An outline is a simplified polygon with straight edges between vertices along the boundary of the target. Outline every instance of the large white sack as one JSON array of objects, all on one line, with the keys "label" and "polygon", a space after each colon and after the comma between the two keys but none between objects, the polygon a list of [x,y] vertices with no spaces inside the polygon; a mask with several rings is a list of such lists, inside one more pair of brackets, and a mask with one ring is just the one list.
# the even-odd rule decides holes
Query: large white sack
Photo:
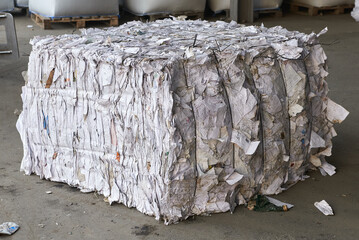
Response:
[{"label": "large white sack", "polygon": [[85,16],[108,15],[118,15],[119,11],[118,4],[118,0],[100,0],[102,1],[94,0],[34,0],[30,0],[29,5],[30,11],[46,17],[66,17]]},{"label": "large white sack", "polygon": [[[283,0],[254,0],[254,8],[255,10],[262,9],[275,9],[281,7]],[[212,11],[216,12],[229,9],[230,7],[230,0],[209,0],[209,6]]]},{"label": "large white sack", "polygon": [[349,4],[354,4],[354,1],[356,0],[292,0],[293,2],[302,3],[316,7],[326,7],[342,5]]},{"label": "large white sack", "polygon": [[353,18],[357,21],[359,21],[359,0],[355,0],[355,7],[352,12],[351,14]]},{"label": "large white sack", "polygon": [[194,12],[204,12],[205,7],[206,3],[206,0],[180,0],[182,1],[176,0],[124,0],[125,7],[131,12],[138,15],[152,14],[161,13],[168,13],[187,12],[185,11]]},{"label": "large white sack", "polygon": [[0,3],[0,11],[10,11],[14,9],[14,1],[12,0],[1,0]]},{"label": "large white sack", "polygon": [[29,7],[29,0],[16,0],[16,6],[19,7]]}]

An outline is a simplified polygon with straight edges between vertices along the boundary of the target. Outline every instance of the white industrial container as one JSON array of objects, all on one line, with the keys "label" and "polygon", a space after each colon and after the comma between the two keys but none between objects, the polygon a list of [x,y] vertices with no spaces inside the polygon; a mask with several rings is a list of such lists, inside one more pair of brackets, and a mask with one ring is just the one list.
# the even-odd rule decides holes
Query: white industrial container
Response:
[{"label": "white industrial container", "polygon": [[348,4],[354,4],[354,1],[356,0],[293,0],[293,2],[300,3],[302,3],[316,7],[323,7],[336,6]]},{"label": "white industrial container", "polygon": [[187,12],[185,11],[192,12],[204,12],[206,3],[206,0],[180,0],[182,1],[174,0],[124,0],[124,3],[127,10],[137,15],[149,15],[159,13],[169,13]]},{"label": "white industrial container", "polygon": [[43,0],[30,0],[29,5],[30,11],[46,17],[64,17],[85,16],[108,15],[119,15],[118,0],[104,0],[100,1],[96,0]]},{"label": "white industrial container", "polygon": [[[280,7],[281,7],[283,0],[254,0],[254,10],[263,9],[276,9]],[[209,0],[209,6],[212,11],[216,12],[229,9],[230,7],[230,0]]]},{"label": "white industrial container", "polygon": [[15,1],[16,7],[19,7],[24,8],[29,7],[29,0],[17,0]]},{"label": "white industrial container", "polygon": [[0,0],[0,11],[10,11],[14,9],[14,1],[12,0]]}]

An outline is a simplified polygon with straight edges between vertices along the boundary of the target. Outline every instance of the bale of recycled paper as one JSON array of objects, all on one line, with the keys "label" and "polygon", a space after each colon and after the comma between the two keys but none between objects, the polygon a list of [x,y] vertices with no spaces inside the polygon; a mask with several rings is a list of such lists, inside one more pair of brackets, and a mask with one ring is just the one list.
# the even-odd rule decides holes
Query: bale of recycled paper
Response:
[{"label": "bale of recycled paper", "polygon": [[164,13],[167,14],[171,14],[189,12],[204,12],[206,4],[206,0],[180,0],[182,1],[174,0],[124,0],[124,4],[126,9],[130,12],[137,15],[147,15],[160,14]]},{"label": "bale of recycled paper", "polygon": [[[254,10],[277,9],[280,8],[282,6],[283,0],[254,0],[253,4]],[[213,12],[217,12],[230,9],[230,0],[209,0],[208,3],[210,8]]]},{"label": "bale of recycled paper", "polygon": [[29,0],[29,10],[34,13],[47,17],[66,17],[87,16],[110,15],[119,15],[118,0],[104,0],[100,1],[96,0],[75,0],[77,1],[69,0]]},{"label": "bale of recycled paper", "polygon": [[0,3],[0,11],[12,11],[14,8],[14,1],[12,0],[1,0]]},{"label": "bale of recycled paper", "polygon": [[17,0],[15,1],[16,7],[25,8],[29,7],[29,0]]},{"label": "bale of recycled paper", "polygon": [[324,174],[334,175],[336,168],[325,161],[325,156],[331,156],[332,138],[336,135],[333,125],[344,120],[348,112],[328,98],[326,56],[318,41],[318,35],[292,32],[280,27],[270,28],[238,25],[237,23],[167,20],[148,23],[131,22],[116,28],[83,30],[82,35],[36,37],[30,41],[33,47],[29,61],[27,83],[22,89],[23,110],[16,124],[25,149],[21,169],[26,174],[34,173],[43,178],[77,187],[85,192],[94,191],[104,195],[110,203],[118,202],[169,223],[174,223],[194,215],[233,211],[236,205],[245,203],[257,194],[277,194],[304,179],[306,170],[318,168]]}]

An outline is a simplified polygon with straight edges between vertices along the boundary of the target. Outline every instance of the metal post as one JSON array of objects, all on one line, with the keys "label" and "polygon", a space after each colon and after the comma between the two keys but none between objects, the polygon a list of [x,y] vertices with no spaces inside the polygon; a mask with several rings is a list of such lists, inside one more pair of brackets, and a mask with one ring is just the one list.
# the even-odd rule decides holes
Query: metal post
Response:
[{"label": "metal post", "polygon": [[239,22],[239,5],[238,7],[239,0],[230,0],[230,20],[232,20],[238,22]]},{"label": "metal post", "polygon": [[5,26],[5,30],[7,43],[5,44],[0,44],[0,59],[9,60],[14,60],[19,58],[19,54],[18,45],[15,26],[14,23],[13,17],[11,14],[7,13],[0,13],[0,25],[4,25]]},{"label": "metal post", "polygon": [[230,5],[230,19],[240,23],[245,23],[245,22],[249,23],[253,23],[253,0],[231,0]]}]

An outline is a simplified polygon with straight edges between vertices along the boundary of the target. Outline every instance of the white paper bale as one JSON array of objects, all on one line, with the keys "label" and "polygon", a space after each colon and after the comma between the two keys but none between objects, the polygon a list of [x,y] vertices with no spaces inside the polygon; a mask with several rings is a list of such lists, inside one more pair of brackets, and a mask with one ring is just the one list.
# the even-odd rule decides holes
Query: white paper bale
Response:
[{"label": "white paper bale", "polygon": [[206,0],[180,0],[182,1],[174,0],[124,0],[124,4],[127,10],[137,15],[147,15],[163,13],[171,14],[182,12],[204,12],[206,4]]},{"label": "white paper bale", "polygon": [[12,11],[14,8],[14,1],[12,0],[1,0],[0,3],[0,11]]},{"label": "white paper bale", "polygon": [[[253,6],[255,10],[268,9],[275,9],[280,8],[283,2],[283,0],[254,0],[253,5]],[[209,6],[212,11],[217,12],[230,9],[230,0],[209,0]]]},{"label": "white paper bale", "polygon": [[235,23],[195,21],[173,21],[168,19],[149,23],[131,22],[116,28],[83,30],[81,35],[36,37],[30,42],[33,46],[29,61],[28,82],[22,89],[23,111],[16,124],[24,145],[24,157],[20,169],[27,174],[34,173],[49,180],[67,183],[84,191],[96,191],[108,198],[109,202],[118,202],[169,223],[180,221],[194,215],[233,211],[237,204],[243,204],[257,194],[276,194],[305,178],[306,169],[318,167],[325,174],[333,175],[336,169],[323,158],[331,155],[332,139],[336,134],[332,124],[344,120],[348,113],[345,109],[328,99],[326,56],[315,35],[288,31],[281,27],[270,28],[239,25]]},{"label": "white paper bale", "polygon": [[29,10],[34,13],[47,17],[67,17],[86,16],[109,15],[119,15],[118,0],[100,0],[102,1],[94,0],[39,0],[29,0]]}]

